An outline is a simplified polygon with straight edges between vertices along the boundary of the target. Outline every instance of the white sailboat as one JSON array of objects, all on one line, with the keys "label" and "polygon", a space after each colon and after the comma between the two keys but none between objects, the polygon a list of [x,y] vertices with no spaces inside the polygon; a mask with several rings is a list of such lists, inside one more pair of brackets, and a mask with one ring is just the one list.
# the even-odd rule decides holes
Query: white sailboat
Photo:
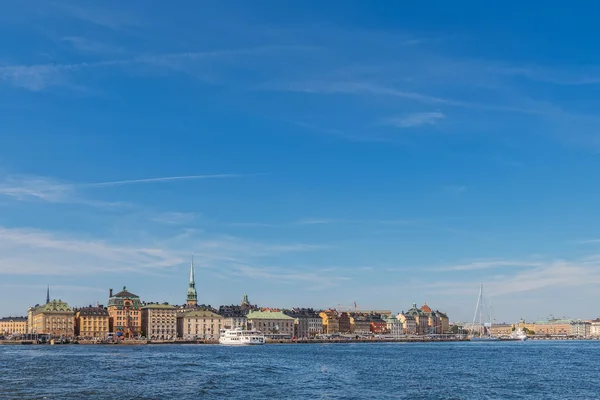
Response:
[{"label": "white sailboat", "polygon": [[481,284],[473,321],[471,328],[469,337],[470,341],[494,341],[499,340],[499,338],[492,336],[490,331],[492,323],[491,316],[489,314],[489,323],[487,327],[485,322],[486,318],[487,310],[484,302],[483,293],[483,284]]}]

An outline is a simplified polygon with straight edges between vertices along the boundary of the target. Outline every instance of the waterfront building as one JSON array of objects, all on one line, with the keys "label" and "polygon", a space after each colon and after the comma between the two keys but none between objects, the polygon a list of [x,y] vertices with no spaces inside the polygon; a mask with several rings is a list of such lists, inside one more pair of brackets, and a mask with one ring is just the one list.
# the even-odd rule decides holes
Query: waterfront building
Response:
[{"label": "waterfront building", "polygon": [[113,289],[109,290],[109,300],[107,308],[110,316],[112,331],[118,335],[127,338],[132,338],[140,336],[141,328],[141,302],[138,296],[126,290],[128,289],[124,286],[122,291],[113,296]]},{"label": "waterfront building", "polygon": [[388,333],[387,328],[387,323],[380,315],[376,315],[370,314],[372,315],[367,316],[367,318],[370,324],[370,332],[374,334],[384,334]]},{"label": "waterfront building", "polygon": [[339,315],[339,322],[338,320],[339,328],[339,332],[342,333],[350,333],[351,331],[351,323],[350,316],[348,312],[341,312]]},{"label": "waterfront building", "polygon": [[338,315],[336,311],[331,309],[329,309],[318,313],[322,320],[322,332],[325,334],[335,334],[339,333],[339,319]]},{"label": "waterfront building", "polygon": [[73,310],[67,303],[60,300],[52,300],[43,305],[30,308],[28,312],[28,318],[32,319],[28,322],[31,328],[31,334],[48,335],[52,338],[72,338],[74,335],[74,314]]},{"label": "waterfront building", "polygon": [[182,337],[189,340],[192,339],[217,340],[223,327],[223,317],[209,310],[195,310],[183,314],[182,321]]},{"label": "waterfront building", "polygon": [[449,319],[446,314],[441,312],[438,310],[432,310],[426,303],[419,309],[427,316],[427,324],[426,333],[433,334],[445,334],[449,333],[450,329],[449,324]]},{"label": "waterfront building", "polygon": [[323,329],[322,320],[318,313],[312,309],[298,308],[294,308],[291,310],[282,311],[287,315],[294,318],[294,336],[297,338],[311,338],[321,334]]},{"label": "waterfront building", "polygon": [[367,317],[361,314],[356,313],[352,313],[350,317],[351,325],[351,332],[357,335],[369,335],[371,331],[371,326],[370,322]]},{"label": "waterfront building", "polygon": [[4,336],[17,335],[22,335],[27,333],[27,317],[5,317],[0,319],[0,335]]},{"label": "waterfront building", "polygon": [[600,337],[600,318],[598,318],[596,319],[591,321],[590,324],[590,336],[595,337]]},{"label": "waterfront building", "polygon": [[417,324],[416,320],[412,315],[408,315],[403,312],[402,312],[398,314],[396,318],[402,323],[403,329],[404,334],[411,335],[416,335],[417,333]]},{"label": "waterfront building", "polygon": [[510,336],[513,331],[514,327],[514,325],[510,324],[502,323],[504,324],[492,324],[489,330],[491,335],[496,337],[509,336]]},{"label": "waterfront building", "polygon": [[278,310],[270,310],[269,309],[262,311],[250,311],[247,315],[248,329],[257,329],[263,333],[267,338],[278,339],[291,339],[294,334],[294,318],[291,317]]},{"label": "waterfront building", "polygon": [[559,337],[567,337],[571,335],[571,324],[572,320],[568,319],[550,319],[552,320],[539,321],[532,323],[528,323],[523,320],[519,321],[518,328],[524,330],[526,329],[538,336]]},{"label": "waterfront building", "polygon": [[87,307],[79,308],[74,309],[75,315],[74,314],[75,324],[75,336],[90,339],[105,339],[110,331],[109,326],[110,317],[108,312],[104,307],[100,306],[93,307],[91,305]]},{"label": "waterfront building", "polygon": [[398,337],[402,335],[403,335],[403,324],[396,318],[392,316],[389,316],[383,319],[386,323],[386,327],[387,331],[388,332],[394,337]]},{"label": "waterfront building", "polygon": [[405,313],[403,312],[398,315],[403,315],[403,324],[406,317],[411,317],[414,319],[416,326],[416,335],[422,335],[428,332],[429,324],[429,318],[427,314],[417,307],[416,303],[413,303],[413,307]]},{"label": "waterfront building", "polygon": [[450,333],[450,323],[449,318],[446,313],[435,310],[438,315],[439,321],[440,321],[441,331],[442,334],[446,334]]},{"label": "waterfront building", "polygon": [[240,305],[223,305],[219,307],[218,314],[224,317],[223,324],[226,329],[230,329],[240,327],[247,327],[247,320],[246,316],[250,311],[259,309],[255,306],[250,304],[247,294],[244,294]]},{"label": "waterfront building", "polygon": [[571,330],[570,335],[576,337],[585,338],[590,336],[591,328],[591,322],[587,321],[578,320],[576,321],[571,321],[570,326]]},{"label": "waterfront building", "polygon": [[177,336],[177,310],[175,306],[164,303],[162,304],[156,304],[152,303],[141,306],[141,334],[148,339],[155,340],[174,340]]}]

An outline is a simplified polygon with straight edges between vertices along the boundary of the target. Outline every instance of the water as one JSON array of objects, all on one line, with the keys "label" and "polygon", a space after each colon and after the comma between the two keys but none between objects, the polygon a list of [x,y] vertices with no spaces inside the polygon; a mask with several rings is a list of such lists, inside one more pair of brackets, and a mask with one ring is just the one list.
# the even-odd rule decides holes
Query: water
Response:
[{"label": "water", "polygon": [[541,341],[492,343],[428,343],[271,345],[254,347],[230,347],[203,345],[108,346],[61,345],[53,346],[0,346],[0,399],[178,399],[318,399],[555,399],[576,398],[600,400],[600,342],[558,341]]}]

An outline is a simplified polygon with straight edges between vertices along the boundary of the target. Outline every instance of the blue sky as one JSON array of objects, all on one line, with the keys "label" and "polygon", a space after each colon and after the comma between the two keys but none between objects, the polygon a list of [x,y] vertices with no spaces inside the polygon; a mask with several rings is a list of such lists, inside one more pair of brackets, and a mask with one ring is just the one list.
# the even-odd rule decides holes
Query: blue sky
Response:
[{"label": "blue sky", "polygon": [[199,301],[213,305],[238,303],[245,291],[260,306],[349,307],[402,310],[425,302],[459,320],[471,319],[481,281],[498,320],[539,319],[552,315],[594,319],[600,312],[600,231],[598,170],[600,166],[599,105],[600,72],[599,31],[594,9],[527,6],[511,1],[493,9],[478,2],[410,4],[375,2],[181,1],[177,7],[163,2],[131,1],[78,2],[5,1],[0,8],[0,315],[25,314],[27,306],[43,301],[48,283],[54,296],[77,306],[107,301],[108,289],[126,286],[147,301],[184,302],[191,254],[196,254]]}]

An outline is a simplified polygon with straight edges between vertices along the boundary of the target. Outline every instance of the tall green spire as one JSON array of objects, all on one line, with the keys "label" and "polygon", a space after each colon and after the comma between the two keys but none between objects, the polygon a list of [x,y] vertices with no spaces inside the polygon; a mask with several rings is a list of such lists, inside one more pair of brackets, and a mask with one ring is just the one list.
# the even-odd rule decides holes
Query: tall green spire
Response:
[{"label": "tall green spire", "polygon": [[193,254],[190,269],[190,276],[189,287],[187,291],[187,304],[190,305],[197,305],[197,294],[195,286],[194,273],[194,265]]}]

